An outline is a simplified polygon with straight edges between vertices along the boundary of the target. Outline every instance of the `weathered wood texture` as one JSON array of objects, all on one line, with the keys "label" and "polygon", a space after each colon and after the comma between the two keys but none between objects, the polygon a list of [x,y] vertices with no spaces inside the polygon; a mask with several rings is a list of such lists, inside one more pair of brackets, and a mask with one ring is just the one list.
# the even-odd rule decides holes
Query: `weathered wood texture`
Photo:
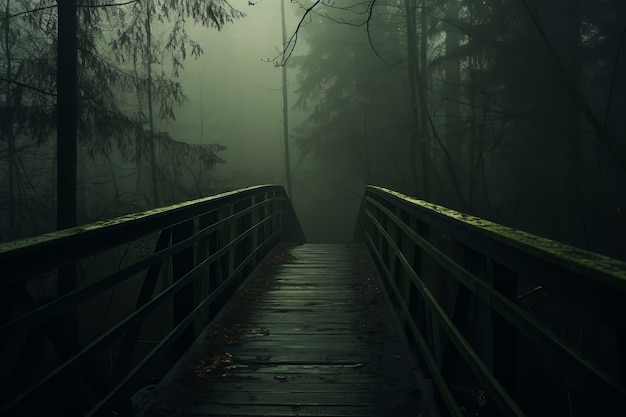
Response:
[{"label": "weathered wood texture", "polygon": [[420,389],[417,376],[418,371],[405,348],[381,290],[380,282],[362,246],[356,245],[329,245],[307,244],[290,248],[273,257],[237,295],[155,390],[152,402],[139,413],[145,416],[179,415],[190,416],[419,416],[426,396]]}]

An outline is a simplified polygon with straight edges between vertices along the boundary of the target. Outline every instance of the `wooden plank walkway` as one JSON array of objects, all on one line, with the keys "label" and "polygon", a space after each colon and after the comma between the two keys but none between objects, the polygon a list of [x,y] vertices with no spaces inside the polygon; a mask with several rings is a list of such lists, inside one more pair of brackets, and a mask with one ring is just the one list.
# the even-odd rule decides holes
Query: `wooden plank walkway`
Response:
[{"label": "wooden plank walkway", "polygon": [[244,288],[240,290],[155,390],[152,401],[137,414],[145,416],[370,416],[383,417],[420,416],[426,399],[416,376],[418,372],[398,333],[398,326],[381,291],[381,283],[361,245],[306,244],[289,248],[275,255]]}]

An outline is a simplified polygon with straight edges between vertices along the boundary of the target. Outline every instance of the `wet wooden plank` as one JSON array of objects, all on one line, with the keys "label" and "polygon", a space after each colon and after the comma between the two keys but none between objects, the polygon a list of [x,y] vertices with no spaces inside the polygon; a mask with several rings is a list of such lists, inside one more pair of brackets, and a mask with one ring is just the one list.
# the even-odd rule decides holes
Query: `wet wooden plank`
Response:
[{"label": "wet wooden plank", "polygon": [[265,267],[240,291],[157,388],[152,403],[140,411],[138,415],[235,416],[417,416],[424,409],[424,399],[415,375],[415,366],[397,332],[397,327],[380,291],[381,284],[360,245],[316,245],[308,244],[291,248]]}]

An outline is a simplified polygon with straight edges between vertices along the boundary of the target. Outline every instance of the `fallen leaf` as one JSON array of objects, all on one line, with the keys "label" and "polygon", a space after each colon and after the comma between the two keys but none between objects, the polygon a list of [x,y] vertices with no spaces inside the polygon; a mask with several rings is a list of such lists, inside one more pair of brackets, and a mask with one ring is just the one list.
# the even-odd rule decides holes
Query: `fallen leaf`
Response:
[{"label": "fallen leaf", "polygon": [[229,370],[241,368],[246,368],[249,366],[242,364],[234,364],[232,365],[231,365],[224,367],[224,370]]}]

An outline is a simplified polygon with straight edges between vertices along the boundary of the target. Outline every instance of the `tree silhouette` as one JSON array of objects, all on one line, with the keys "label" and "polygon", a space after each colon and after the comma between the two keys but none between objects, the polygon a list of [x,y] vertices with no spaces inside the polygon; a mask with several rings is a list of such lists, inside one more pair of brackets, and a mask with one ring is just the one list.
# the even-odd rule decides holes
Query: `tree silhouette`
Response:
[{"label": "tree silhouette", "polygon": [[[27,228],[25,219],[39,202],[55,201],[43,193],[45,180],[32,177],[30,160],[22,160],[30,146],[37,158],[44,158],[44,165],[57,165],[58,206],[58,227],[68,227],[77,223],[77,207],[85,203],[77,201],[76,149],[81,149],[81,154],[93,159],[117,153],[136,162],[149,153],[149,143],[170,143],[175,140],[152,130],[151,136],[144,133],[151,130],[142,114],[128,112],[128,92],[135,90],[140,96],[131,100],[147,102],[145,97],[148,86],[152,89],[150,102],[155,104],[154,118],[173,118],[176,105],[184,99],[180,84],[175,80],[187,56],[197,56],[202,53],[201,47],[186,34],[184,19],[219,29],[242,15],[223,0],[204,2],[148,2],[153,8],[159,25],[170,29],[165,46],[153,42],[149,60],[146,51],[145,36],[121,41],[119,36],[133,31],[131,16],[141,4],[137,1],[109,2],[85,0],[59,6],[27,0],[7,1],[2,14],[2,48],[4,52],[0,72],[2,87],[2,131],[0,154],[7,187],[2,209],[7,215],[7,229],[11,231],[2,237],[11,239],[49,228],[34,218]],[[223,147],[205,146],[194,155],[208,167],[220,160],[215,154]],[[153,62],[170,63],[173,70],[168,74],[154,75],[154,71],[141,71],[142,65]],[[55,127],[59,129],[57,154],[49,155]],[[166,148],[186,155],[183,141],[180,146]],[[137,60],[137,71],[123,62]],[[111,36],[110,27],[120,29]],[[132,17],[140,19],[146,15],[140,14]],[[48,171],[45,178],[55,178]],[[158,174],[159,167],[151,171]]]}]

